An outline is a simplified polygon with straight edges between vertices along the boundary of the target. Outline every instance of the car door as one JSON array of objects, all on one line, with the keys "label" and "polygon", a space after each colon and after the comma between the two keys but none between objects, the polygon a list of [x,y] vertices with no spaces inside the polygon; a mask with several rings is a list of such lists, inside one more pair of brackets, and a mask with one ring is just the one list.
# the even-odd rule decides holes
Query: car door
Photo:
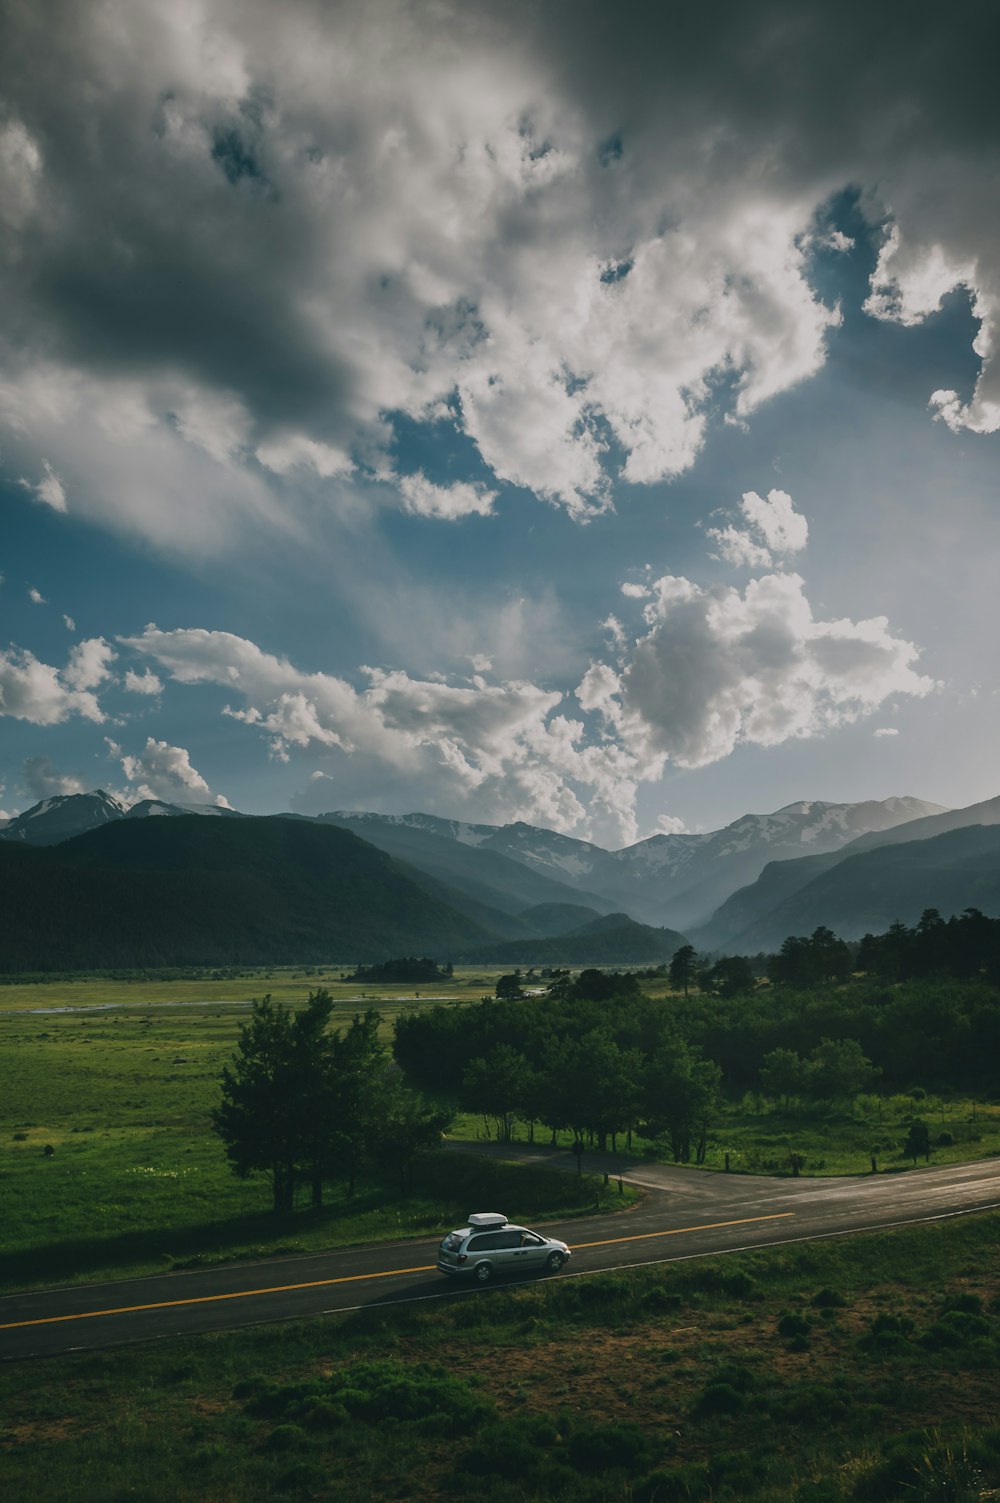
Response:
[{"label": "car door", "polygon": [[527,1230],[521,1233],[521,1245],[519,1249],[518,1265],[537,1270],[543,1266],[549,1250],[548,1243],[536,1233]]}]

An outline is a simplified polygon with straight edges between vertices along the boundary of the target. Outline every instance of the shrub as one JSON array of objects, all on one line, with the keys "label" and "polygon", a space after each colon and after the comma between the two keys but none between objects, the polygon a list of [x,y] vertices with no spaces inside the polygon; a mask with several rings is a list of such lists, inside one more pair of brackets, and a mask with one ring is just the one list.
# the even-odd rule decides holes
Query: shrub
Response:
[{"label": "shrub", "polygon": [[744,1394],[730,1383],[722,1382],[711,1382],[704,1389],[694,1408],[694,1414],[699,1417],[738,1413],[744,1406],[746,1401]]},{"label": "shrub", "polygon": [[293,1424],[282,1424],[274,1429],[265,1442],[265,1449],[272,1451],[285,1451],[301,1445],[305,1440],[305,1432],[300,1426]]},{"label": "shrub", "polygon": [[838,1292],[829,1288],[824,1288],[815,1294],[811,1302],[813,1306],[822,1310],[827,1309],[844,1308],[848,1301]]},{"label": "shrub", "polygon": [[947,1296],[942,1303],[942,1311],[947,1312],[955,1311],[978,1315],[983,1314],[983,1300],[978,1294],[971,1292],[959,1292]]},{"label": "shrub", "polygon": [[807,1336],[812,1325],[806,1316],[793,1312],[782,1315],[777,1322],[777,1330],[779,1335],[786,1338],[790,1338]]},{"label": "shrub", "polygon": [[961,1310],[952,1309],[945,1314],[921,1336],[921,1343],[927,1350],[938,1350],[963,1347],[977,1338],[988,1336],[992,1333],[992,1324],[988,1318]]},{"label": "shrub", "polygon": [[662,1468],[649,1473],[634,1486],[632,1496],[635,1503],[696,1503],[707,1496],[709,1485],[706,1468],[699,1465],[693,1464],[670,1469]]},{"label": "shrub", "polygon": [[613,1425],[597,1426],[578,1431],[571,1436],[569,1444],[569,1461],[579,1471],[588,1474],[612,1470],[634,1471],[649,1465],[651,1458],[651,1444],[637,1424],[627,1421]]}]

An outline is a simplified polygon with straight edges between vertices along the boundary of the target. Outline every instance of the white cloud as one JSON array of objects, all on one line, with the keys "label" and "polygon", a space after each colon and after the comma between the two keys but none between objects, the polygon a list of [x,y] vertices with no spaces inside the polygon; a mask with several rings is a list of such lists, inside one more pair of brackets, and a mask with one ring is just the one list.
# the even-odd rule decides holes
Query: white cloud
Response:
[{"label": "white cloud", "polygon": [[404,502],[404,509],[416,515],[452,520],[471,515],[489,516],[498,492],[488,490],[484,485],[456,482],[446,486],[439,486],[428,480],[421,470],[413,474],[401,476],[399,480],[399,490]]},{"label": "white cloud", "polygon": [[702,767],[728,755],[742,742],[771,747],[789,739],[815,736],[869,714],[896,694],[925,695],[936,687],[933,680],[916,672],[917,647],[891,634],[887,619],[816,621],[798,574],[774,574],[750,581],[744,593],[730,588],[709,591],[670,576],[657,582],[658,605],[647,609],[648,633],[634,642],[613,680],[604,664],[590,672],[580,689],[585,707],[594,706],[645,776],[655,776],[669,760],[682,767]]},{"label": "white cloud", "polygon": [[74,619],[67,614],[63,614],[63,621],[67,630],[71,632],[76,632],[76,624]]},{"label": "white cloud", "polygon": [[707,534],[718,543],[721,556],[729,563],[737,567],[768,568],[773,566],[776,555],[799,553],[808,542],[808,526],[805,518],[795,511],[792,498],[785,492],[773,488],[765,499],[752,490],[743,494],[739,506],[749,526],[741,530],[730,525],[722,529],[710,528]]},{"label": "white cloud", "polygon": [[111,645],[102,637],[82,640],[71,649],[67,667],[62,672],[62,679],[74,689],[87,690],[96,688],[110,677],[109,664],[118,657]]},{"label": "white cloud", "polygon": [[168,802],[185,802],[212,803],[222,807],[229,807],[228,801],[221,795],[214,794],[204,777],[191,765],[189,753],[186,749],[149,736],[142,753],[137,756],[127,754],[120,756],[121,765],[132,788],[132,797],[137,800],[158,799]]},{"label": "white cloud", "polygon": [[35,604],[39,605],[47,603],[46,599],[36,587],[29,587],[28,592],[28,598]]},{"label": "white cloud", "polygon": [[60,670],[37,659],[29,650],[13,647],[0,651],[0,713],[38,725],[57,725],[76,715],[100,724],[106,717],[94,693],[95,684],[81,681],[90,678],[96,669],[97,659],[92,650],[81,659],[72,654],[67,669]]},{"label": "white cloud", "polygon": [[[340,784],[373,789],[378,807],[397,790],[433,811],[444,790],[445,812],[467,811],[487,819],[516,819],[626,841],[636,838],[635,799],[639,783],[658,780],[668,761],[683,767],[699,767],[729,755],[741,741],[769,747],[791,739],[818,735],[872,713],[897,694],[926,695],[936,684],[916,671],[917,647],[891,633],[885,617],[859,621],[814,619],[800,575],[788,573],[753,579],[744,590],[703,588],[683,577],[664,576],[653,583],[644,610],[647,632],[630,642],[620,625],[620,662],[592,662],[574,695],[587,721],[566,715],[561,694],[522,679],[490,684],[479,672],[470,679],[414,678],[404,672],[367,667],[362,690],[334,674],[307,673],[236,635],[199,629],[162,631],[152,625],[122,644],[152,659],[178,683],[217,685],[232,697],[222,713],[268,737],[272,756],[288,762],[297,751],[326,751]],[[310,774],[310,788],[327,803],[325,768]],[[314,812],[321,806],[303,793],[296,807]]]},{"label": "white cloud", "polygon": [[873,734],[875,738],[894,737],[899,735],[898,729],[889,727],[881,727],[874,730]]},{"label": "white cloud", "polygon": [[687,832],[687,826],[684,820],[680,817],[661,814],[657,819],[657,833],[669,835],[674,834],[682,834]]},{"label": "white cloud", "polygon": [[65,489],[60,479],[55,473],[47,460],[43,460],[44,477],[40,481],[33,483],[22,477],[19,484],[30,492],[40,501],[48,505],[54,510],[64,513],[68,510]]},{"label": "white cloud", "polygon": [[[641,486],[679,474],[694,462],[714,414],[747,420],[762,403],[817,371],[838,316],[811,289],[806,244],[815,209],[835,184],[822,169],[803,184],[762,127],[685,106],[684,69],[648,94],[619,164],[601,150],[625,104],[609,77],[603,90],[580,89],[589,66],[546,35],[546,17],[446,5],[418,13],[399,3],[316,8],[291,0],[280,9],[210,0],[196,8],[135,5],[110,24],[98,11],[46,32],[44,60],[31,33],[16,29],[25,62],[17,97],[46,123],[45,156],[15,116],[0,141],[0,158],[16,181],[5,301],[25,311],[0,353],[0,413],[11,463],[46,470],[32,492],[50,505],[73,510],[179,550],[221,551],[253,525],[282,526],[310,477],[322,504],[338,508],[351,473],[385,474],[397,418],[456,424],[494,474],[584,518],[609,508],[616,473]],[[413,478],[399,487],[403,506],[437,518],[489,512],[489,490],[465,481],[432,490]],[[76,271],[72,292],[55,273],[72,249]],[[580,16],[579,37],[598,47],[595,15]],[[102,318],[86,314],[89,293],[101,298]]]},{"label": "white cloud", "polygon": [[894,224],[881,250],[871,281],[871,290],[864,309],[875,318],[908,326],[918,325],[940,310],[945,296],[958,289],[968,292],[972,314],[980,326],[972,347],[982,362],[971,400],[964,404],[955,390],[939,389],[930,394],[929,405],[951,430],[988,434],[1000,431],[1000,370],[995,359],[1000,323],[1000,281],[990,226],[974,227],[967,220],[949,245],[937,236],[938,226],[923,208],[910,233],[904,235],[898,223]]},{"label": "white cloud", "polygon": [[146,696],[152,696],[159,695],[162,691],[162,682],[148,667],[141,675],[131,669],[127,669],[124,680],[124,687],[126,691]]}]

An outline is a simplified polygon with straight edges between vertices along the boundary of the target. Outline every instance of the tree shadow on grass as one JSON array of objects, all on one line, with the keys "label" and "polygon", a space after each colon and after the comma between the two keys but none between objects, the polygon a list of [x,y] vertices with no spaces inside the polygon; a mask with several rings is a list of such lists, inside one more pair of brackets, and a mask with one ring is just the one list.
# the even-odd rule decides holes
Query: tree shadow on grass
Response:
[{"label": "tree shadow on grass", "polygon": [[338,1226],[348,1214],[352,1219],[386,1205],[385,1190],[371,1190],[347,1203],[339,1202],[320,1209],[305,1208],[283,1215],[262,1211],[186,1225],[130,1229],[114,1234],[61,1240],[0,1255],[0,1291],[96,1279],[138,1276],[311,1251],[301,1239],[307,1235],[311,1244],[317,1232],[329,1228],[332,1243]]}]

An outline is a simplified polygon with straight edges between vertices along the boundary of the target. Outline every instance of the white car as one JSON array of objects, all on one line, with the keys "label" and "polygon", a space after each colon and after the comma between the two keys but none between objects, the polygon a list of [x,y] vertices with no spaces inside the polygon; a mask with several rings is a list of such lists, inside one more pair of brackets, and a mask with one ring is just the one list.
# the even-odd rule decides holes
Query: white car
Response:
[{"label": "white car", "polygon": [[479,1283],[484,1284],[501,1274],[520,1270],[557,1273],[571,1257],[571,1251],[563,1241],[545,1236],[525,1227],[509,1223],[501,1213],[476,1213],[469,1216],[467,1226],[452,1231],[440,1243],[437,1262],[438,1271],[450,1276],[469,1274]]}]

